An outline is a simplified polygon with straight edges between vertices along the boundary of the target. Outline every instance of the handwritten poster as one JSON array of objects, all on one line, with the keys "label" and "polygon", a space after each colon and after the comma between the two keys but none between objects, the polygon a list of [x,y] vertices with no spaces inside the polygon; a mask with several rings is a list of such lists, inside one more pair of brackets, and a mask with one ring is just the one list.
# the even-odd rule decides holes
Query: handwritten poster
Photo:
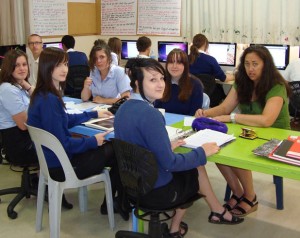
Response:
[{"label": "handwritten poster", "polygon": [[136,18],[137,0],[101,0],[101,35],[136,35]]},{"label": "handwritten poster", "polygon": [[181,32],[180,29],[181,23],[180,19],[181,19],[181,0],[138,0],[138,19],[137,34],[154,35],[180,36]]},{"label": "handwritten poster", "polygon": [[31,0],[31,7],[30,5],[31,11],[31,33],[35,33],[44,36],[60,35],[64,35],[68,33],[68,23],[67,0]]}]

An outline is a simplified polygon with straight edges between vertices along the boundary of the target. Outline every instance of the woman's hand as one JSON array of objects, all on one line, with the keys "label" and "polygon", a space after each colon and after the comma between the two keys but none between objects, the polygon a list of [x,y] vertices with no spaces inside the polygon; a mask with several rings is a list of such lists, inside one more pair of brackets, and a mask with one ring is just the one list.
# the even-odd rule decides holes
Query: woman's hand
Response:
[{"label": "woman's hand", "polygon": [[108,132],[100,133],[96,134],[95,137],[97,141],[97,145],[99,146],[103,145],[103,144],[105,140],[105,136],[111,132],[112,131],[106,131]]},{"label": "woman's hand", "polygon": [[231,122],[231,120],[230,115],[223,115],[219,116],[213,117],[213,119],[221,122]]},{"label": "woman's hand", "polygon": [[206,155],[206,157],[208,157],[219,152],[220,148],[215,142],[209,142],[211,143],[206,143],[201,146],[203,149]]},{"label": "woman's hand", "polygon": [[98,118],[102,118],[102,117],[106,118],[114,115],[109,111],[105,110],[99,110],[98,113]]},{"label": "woman's hand", "polygon": [[204,109],[199,109],[195,112],[195,116],[196,118],[201,117],[205,117],[204,113]]},{"label": "woman's hand", "polygon": [[182,145],[186,144],[184,140],[174,140],[176,141],[171,141],[171,147],[172,151],[178,147]]},{"label": "woman's hand", "polygon": [[89,88],[92,84],[93,82],[91,78],[89,77],[87,77],[84,82],[84,88],[90,89]]}]

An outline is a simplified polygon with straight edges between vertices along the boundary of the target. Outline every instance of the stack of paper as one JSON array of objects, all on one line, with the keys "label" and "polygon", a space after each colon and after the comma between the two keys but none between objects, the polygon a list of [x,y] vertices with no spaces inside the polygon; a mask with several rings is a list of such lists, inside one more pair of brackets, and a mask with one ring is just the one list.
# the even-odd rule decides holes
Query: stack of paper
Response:
[{"label": "stack of paper", "polygon": [[183,140],[187,143],[183,146],[190,148],[196,148],[206,143],[211,142],[216,142],[218,146],[221,146],[235,139],[236,138],[232,135],[230,135],[220,132],[209,129],[205,129],[197,132]]}]

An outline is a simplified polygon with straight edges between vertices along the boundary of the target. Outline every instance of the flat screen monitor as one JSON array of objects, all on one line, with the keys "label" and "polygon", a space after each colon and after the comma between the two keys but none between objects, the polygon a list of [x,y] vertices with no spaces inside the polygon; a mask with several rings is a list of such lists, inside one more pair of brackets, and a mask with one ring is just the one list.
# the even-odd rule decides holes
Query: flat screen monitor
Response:
[{"label": "flat screen monitor", "polygon": [[61,42],[46,42],[44,43],[43,44],[43,48],[53,47],[57,47],[58,48],[63,49],[62,44]]},{"label": "flat screen monitor", "polygon": [[136,40],[121,40],[122,44],[121,59],[127,59],[137,57],[137,56],[139,53],[136,46]]},{"label": "flat screen monitor", "polygon": [[216,42],[209,42],[208,54],[214,57],[217,61],[220,66],[230,66],[235,67],[236,63],[236,59],[237,45],[236,43]]},{"label": "flat screen monitor", "polygon": [[176,48],[178,48],[184,51],[188,54],[188,43],[186,42],[174,42],[162,41],[158,41],[158,61],[161,62],[166,62],[169,52]]},{"label": "flat screen monitor", "polygon": [[[289,55],[290,47],[289,45],[279,44],[258,44],[264,46],[268,49],[271,54],[273,58],[274,63],[277,69],[281,70],[285,70],[287,66],[289,63]],[[250,46],[253,46],[257,44],[255,44],[250,44]]]}]

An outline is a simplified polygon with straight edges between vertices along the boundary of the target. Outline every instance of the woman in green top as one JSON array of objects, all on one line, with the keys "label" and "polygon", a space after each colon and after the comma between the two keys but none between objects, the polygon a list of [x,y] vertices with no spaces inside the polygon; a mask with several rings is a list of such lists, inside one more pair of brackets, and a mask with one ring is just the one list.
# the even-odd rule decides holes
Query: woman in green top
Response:
[{"label": "woman in green top", "polygon": [[[223,122],[229,122],[258,127],[274,127],[286,129],[290,129],[289,115],[288,110],[288,97],[290,90],[287,84],[275,66],[271,55],[267,48],[260,45],[256,45],[248,48],[244,51],[241,57],[237,72],[235,76],[235,83],[225,100],[219,105],[213,108],[206,110],[198,109],[195,114],[196,117],[212,117],[217,120]],[[233,193],[230,199],[224,206],[235,215],[240,216],[245,216],[252,212],[257,210],[258,204],[253,184],[252,171],[241,169],[219,164],[216,164],[225,178]],[[237,106],[239,110],[239,114],[233,112]]]}]

